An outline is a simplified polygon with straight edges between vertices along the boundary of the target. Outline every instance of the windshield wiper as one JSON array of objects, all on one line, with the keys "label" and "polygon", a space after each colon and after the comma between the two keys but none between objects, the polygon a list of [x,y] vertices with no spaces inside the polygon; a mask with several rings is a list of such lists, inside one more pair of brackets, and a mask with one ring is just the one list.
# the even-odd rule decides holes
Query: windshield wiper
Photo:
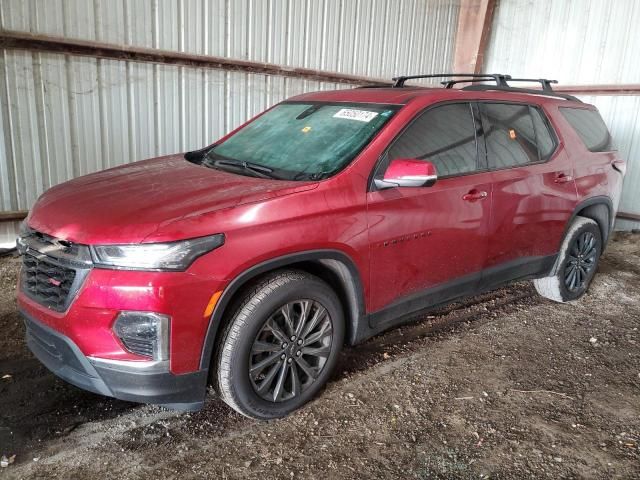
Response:
[{"label": "windshield wiper", "polygon": [[296,117],[296,120],[301,120],[310,116],[319,110],[324,106],[320,104],[317,105],[313,105],[306,109]]},{"label": "windshield wiper", "polygon": [[238,168],[252,173],[263,178],[278,179],[280,178],[273,174],[273,169],[262,165],[250,162],[225,159],[219,159],[213,161],[213,166],[229,167]]}]

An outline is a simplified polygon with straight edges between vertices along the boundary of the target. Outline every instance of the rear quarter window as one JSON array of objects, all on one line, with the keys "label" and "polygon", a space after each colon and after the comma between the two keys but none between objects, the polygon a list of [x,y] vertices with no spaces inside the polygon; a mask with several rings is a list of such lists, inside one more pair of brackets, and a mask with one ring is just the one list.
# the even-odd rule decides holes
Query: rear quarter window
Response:
[{"label": "rear quarter window", "polygon": [[597,110],[581,109],[575,108],[561,107],[559,110],[580,137],[588,150],[592,152],[605,152],[615,150],[610,133],[602,118]]}]

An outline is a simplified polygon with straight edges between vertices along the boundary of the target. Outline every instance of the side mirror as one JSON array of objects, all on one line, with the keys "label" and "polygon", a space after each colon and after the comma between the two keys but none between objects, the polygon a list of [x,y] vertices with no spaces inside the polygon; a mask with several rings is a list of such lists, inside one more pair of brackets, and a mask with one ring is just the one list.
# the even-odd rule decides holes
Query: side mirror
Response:
[{"label": "side mirror", "polygon": [[392,160],[387,169],[382,180],[376,178],[375,184],[378,189],[382,189],[398,187],[428,187],[433,185],[437,179],[437,174],[435,166],[431,162],[414,159],[402,158]]}]

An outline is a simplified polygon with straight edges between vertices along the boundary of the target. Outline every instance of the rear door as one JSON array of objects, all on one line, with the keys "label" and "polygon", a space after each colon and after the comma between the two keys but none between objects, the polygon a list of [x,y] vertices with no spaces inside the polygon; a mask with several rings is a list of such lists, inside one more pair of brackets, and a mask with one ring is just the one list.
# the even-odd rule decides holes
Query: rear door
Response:
[{"label": "rear door", "polygon": [[482,284],[488,288],[511,278],[535,274],[550,269],[562,238],[566,224],[576,204],[577,199],[572,161],[560,147],[559,141],[541,107],[517,103],[479,102],[484,126],[488,166],[491,171],[494,198],[486,268]]},{"label": "rear door", "polygon": [[477,138],[481,132],[478,114],[469,102],[436,105],[422,112],[392,143],[375,175],[381,179],[389,162],[396,158],[410,158],[431,161],[436,167],[438,179],[432,187],[375,189],[368,193],[368,215],[371,267],[371,289],[368,308],[373,312],[405,299],[416,298],[415,305],[424,307],[425,297],[419,297],[430,291],[438,294],[431,299],[441,299],[456,292],[467,293],[476,288],[487,252],[487,236],[491,205],[491,179],[486,167],[483,147],[479,152]]}]

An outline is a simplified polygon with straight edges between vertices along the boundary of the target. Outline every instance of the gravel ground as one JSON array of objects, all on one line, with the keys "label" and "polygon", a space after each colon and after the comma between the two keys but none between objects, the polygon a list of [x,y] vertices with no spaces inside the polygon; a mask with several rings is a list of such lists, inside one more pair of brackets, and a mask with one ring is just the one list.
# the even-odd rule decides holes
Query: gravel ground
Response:
[{"label": "gravel ground", "polygon": [[187,414],[113,400],[84,392],[55,378],[30,355],[23,343],[23,328],[16,311],[14,295],[18,261],[11,259],[0,259],[0,455],[15,456],[15,462],[0,471],[0,478],[258,478],[527,478],[640,478],[640,314],[640,235],[618,234],[609,246],[590,291],[581,301],[561,305],[540,298],[527,281],[417,317],[417,322],[381,335],[355,348],[345,349],[333,380],[316,400],[284,420],[260,423],[239,416],[211,395],[203,411]]}]

